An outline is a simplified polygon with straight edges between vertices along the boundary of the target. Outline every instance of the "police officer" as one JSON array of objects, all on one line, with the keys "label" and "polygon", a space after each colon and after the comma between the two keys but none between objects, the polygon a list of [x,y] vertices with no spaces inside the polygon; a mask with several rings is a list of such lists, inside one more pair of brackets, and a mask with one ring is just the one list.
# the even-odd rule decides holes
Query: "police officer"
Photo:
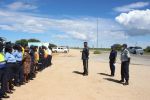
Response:
[{"label": "police officer", "polygon": [[44,49],[43,51],[42,47],[43,46],[39,47],[39,57],[40,69],[38,70],[42,71],[44,68]]},{"label": "police officer", "polygon": [[20,45],[16,45],[16,49],[13,53],[13,54],[15,57],[17,63],[17,67],[18,67],[16,70],[16,78],[18,79],[15,79],[15,85],[19,86],[17,85],[23,85],[23,78],[24,80],[23,75],[23,70],[22,61],[23,57],[22,48]]},{"label": "police officer", "polygon": [[32,46],[30,48],[30,53],[29,51],[31,58],[31,63],[30,72],[29,76],[30,80],[34,80],[32,79],[35,78],[34,67],[35,69],[34,64],[34,59],[35,61],[34,54],[34,48],[36,47]]},{"label": "police officer", "polygon": [[9,45],[5,47],[5,56],[6,64],[8,71],[8,82],[9,80],[7,87],[8,85],[7,89],[7,93],[12,93],[11,89],[12,91],[13,89],[13,79],[16,78],[16,70],[17,68],[16,59],[12,53],[12,49],[11,45]]},{"label": "police officer", "polygon": [[124,82],[124,79],[127,81],[123,84],[125,85],[129,85],[129,68],[130,58],[130,54],[127,48],[127,44],[123,44],[123,47],[121,53],[121,80],[120,81],[121,83]]},{"label": "police officer", "polygon": [[88,75],[88,65],[89,53],[89,49],[87,45],[87,42],[84,42],[84,47],[82,53],[83,67],[84,70],[83,75],[86,76]]},{"label": "police officer", "polygon": [[8,97],[6,93],[7,87],[7,85],[6,87],[7,83],[7,67],[6,69],[7,65],[6,67],[5,57],[3,53],[3,44],[0,40],[0,81],[1,85],[0,92],[0,98],[9,98],[9,95]]},{"label": "police officer", "polygon": [[111,50],[112,49],[109,56],[109,61],[110,59],[109,63],[111,72],[111,76],[114,76],[115,74],[115,66],[117,54],[117,51],[116,51],[114,46],[111,46]]},{"label": "police officer", "polygon": [[52,59],[52,53],[51,48],[47,48],[48,54],[48,56],[47,61],[48,59],[47,63],[48,61],[48,66],[52,65],[52,61],[51,63]]}]

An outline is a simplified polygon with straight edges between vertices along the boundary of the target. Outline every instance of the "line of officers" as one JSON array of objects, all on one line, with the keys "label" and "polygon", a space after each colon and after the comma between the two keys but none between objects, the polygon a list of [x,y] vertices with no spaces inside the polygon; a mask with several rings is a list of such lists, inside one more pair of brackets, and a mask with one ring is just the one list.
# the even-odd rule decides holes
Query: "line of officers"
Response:
[{"label": "line of officers", "polygon": [[20,45],[16,45],[12,46],[11,44],[3,46],[5,45],[1,42],[0,43],[0,82],[1,86],[0,89],[0,99],[3,98],[8,98],[10,97],[6,94],[10,94],[14,93],[11,91],[15,91],[14,86],[20,87],[18,86],[24,85],[24,84],[29,82],[29,80],[33,80],[35,78],[38,71],[41,71],[51,65],[52,55],[51,49],[48,48],[44,46],[39,47],[39,48],[35,46],[31,46],[30,49],[28,46],[24,47],[23,47]]}]

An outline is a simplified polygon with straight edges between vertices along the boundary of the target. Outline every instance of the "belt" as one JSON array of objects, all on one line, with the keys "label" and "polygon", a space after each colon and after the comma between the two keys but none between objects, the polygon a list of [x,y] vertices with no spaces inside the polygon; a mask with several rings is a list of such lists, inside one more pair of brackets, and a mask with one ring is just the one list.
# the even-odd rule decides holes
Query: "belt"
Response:
[{"label": "belt", "polygon": [[23,61],[17,61],[19,63]]},{"label": "belt", "polygon": [[8,62],[5,64],[16,64],[16,62]]}]

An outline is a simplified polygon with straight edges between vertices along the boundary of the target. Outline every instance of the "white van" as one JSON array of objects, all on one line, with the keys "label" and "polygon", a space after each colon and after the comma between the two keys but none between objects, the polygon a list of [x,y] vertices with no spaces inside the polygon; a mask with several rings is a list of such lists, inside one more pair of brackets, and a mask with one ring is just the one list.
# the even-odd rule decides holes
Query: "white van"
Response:
[{"label": "white van", "polygon": [[70,50],[66,47],[54,47],[53,49],[52,47],[52,52],[55,53],[68,53],[69,51]]}]

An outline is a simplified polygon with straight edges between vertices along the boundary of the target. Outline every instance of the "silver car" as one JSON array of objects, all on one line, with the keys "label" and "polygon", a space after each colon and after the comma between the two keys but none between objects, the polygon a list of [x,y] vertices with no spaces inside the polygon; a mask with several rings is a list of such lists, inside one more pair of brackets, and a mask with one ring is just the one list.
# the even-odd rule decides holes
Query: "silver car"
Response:
[{"label": "silver car", "polygon": [[143,55],[144,54],[144,50],[140,47],[136,47],[138,46],[134,47],[130,47],[127,49],[131,52],[129,53],[135,54],[139,54]]}]

